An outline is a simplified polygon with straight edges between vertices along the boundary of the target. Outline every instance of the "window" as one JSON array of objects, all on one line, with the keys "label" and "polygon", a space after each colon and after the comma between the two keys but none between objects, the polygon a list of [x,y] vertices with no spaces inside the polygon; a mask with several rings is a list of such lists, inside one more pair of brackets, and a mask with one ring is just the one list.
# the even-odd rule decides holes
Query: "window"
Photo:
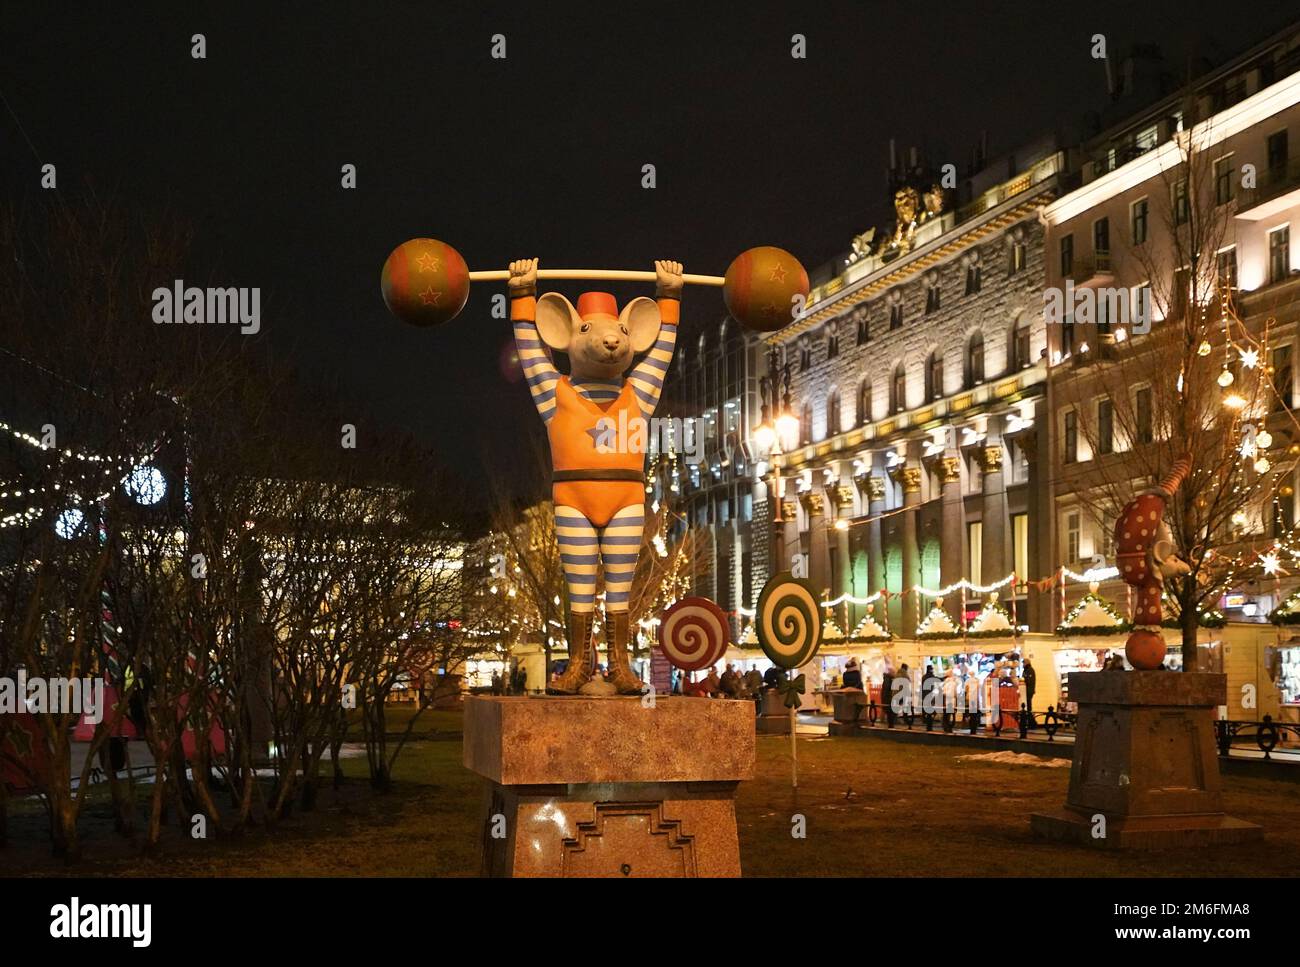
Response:
[{"label": "window", "polygon": [[890,408],[892,413],[898,413],[906,410],[906,377],[904,367],[901,363],[895,368],[892,379],[890,395]]},{"label": "window", "polygon": [[869,318],[868,313],[865,309],[859,312],[856,325],[857,327],[856,340],[858,345],[866,344],[869,340]]},{"label": "window", "polygon": [[1013,549],[1013,565],[1016,575],[1023,580],[1029,576],[1029,519],[1028,514],[1020,513],[1011,516]]},{"label": "window", "polygon": [[1272,349],[1270,353],[1270,364],[1272,368],[1272,385],[1277,394],[1274,404],[1274,409],[1279,411],[1283,408],[1291,409],[1294,403],[1293,390],[1294,375],[1292,361],[1292,349],[1289,344]]},{"label": "window", "polygon": [[889,326],[891,330],[900,329],[903,324],[903,307],[901,299],[891,302],[889,309]]},{"label": "window", "polygon": [[1061,351],[1062,357],[1068,357],[1073,353],[1074,347],[1074,324],[1072,316],[1068,316],[1064,321],[1061,327]]},{"label": "window", "polygon": [[975,333],[969,339],[967,349],[965,383],[968,389],[982,383],[985,377],[984,366],[984,342],[982,333]]},{"label": "window", "polygon": [[1073,273],[1073,238],[1072,234],[1067,234],[1060,239],[1059,247],[1060,265],[1060,275],[1063,277],[1070,277]]},{"label": "window", "polygon": [[1114,452],[1114,436],[1113,432],[1114,420],[1113,405],[1110,399],[1103,399],[1098,401],[1097,408],[1098,453],[1103,454],[1110,454]]},{"label": "window", "polygon": [[1272,179],[1277,179],[1283,177],[1287,166],[1288,158],[1288,134],[1285,129],[1269,136],[1266,143],[1268,172]]},{"label": "window", "polygon": [[977,585],[982,584],[982,521],[968,523],[967,528],[968,558],[970,571],[969,578],[970,582]]},{"label": "window", "polygon": [[943,363],[941,354],[937,350],[928,357],[926,375],[926,400],[933,400],[941,398],[944,394],[943,377]]},{"label": "window", "polygon": [[1153,426],[1152,391],[1150,387],[1142,387],[1135,392],[1134,401],[1135,428],[1138,444],[1150,444],[1153,440]]},{"label": "window", "polygon": [[1070,563],[1076,563],[1081,558],[1081,514],[1076,511],[1066,514],[1066,560]]},{"label": "window", "polygon": [[969,296],[978,293],[981,287],[981,267],[977,262],[973,262],[967,265],[965,283],[965,295]]},{"label": "window", "polygon": [[857,402],[857,421],[859,425],[864,425],[872,420],[872,386],[870,380],[864,380],[859,386]]},{"label": "window", "polygon": [[1027,322],[1021,321],[1015,325],[1012,336],[1011,369],[1016,370],[1025,368],[1031,365],[1030,329]]},{"label": "window", "polygon": [[1151,297],[1151,287],[1149,282],[1145,282],[1132,288],[1131,293],[1132,303],[1130,309],[1130,320],[1136,325],[1147,327],[1153,322],[1151,308],[1152,304]]},{"label": "window", "polygon": [[1022,241],[1016,240],[1012,244],[1010,249],[1008,267],[1008,274],[1015,274],[1024,269],[1026,260],[1026,250],[1025,245]]},{"label": "window", "polygon": [[927,315],[931,314],[939,309],[941,298],[939,285],[937,279],[933,279],[927,286],[925,311]]},{"label": "window", "polygon": [[827,359],[832,359],[838,357],[838,329],[835,323],[831,323],[828,327],[827,336]]},{"label": "window", "polygon": [[1110,250],[1109,219],[1104,216],[1093,223],[1093,245],[1097,268],[1101,269],[1108,266]]},{"label": "window", "polygon": [[804,403],[801,411],[800,426],[800,441],[801,445],[806,445],[812,443],[812,437],[813,409],[811,403]]},{"label": "window", "polygon": [[806,338],[801,340],[799,350],[799,368],[801,372],[810,369],[812,362],[812,354],[811,345]]},{"label": "window", "polygon": [[1237,286],[1237,262],[1235,245],[1217,253],[1216,264],[1217,270],[1218,286],[1221,293],[1226,295],[1236,290]]},{"label": "window", "polygon": [[1233,155],[1230,154],[1215,161],[1213,167],[1216,205],[1224,205],[1233,199],[1234,190]]},{"label": "window", "polygon": [[1078,441],[1078,433],[1077,414],[1073,411],[1067,411],[1064,415],[1063,454],[1063,461],[1067,464],[1072,464],[1077,461]]},{"label": "window", "polygon": [[829,437],[838,435],[841,431],[841,399],[840,394],[837,390],[832,392],[827,402],[826,425],[826,435]]},{"label": "window", "polygon": [[1148,236],[1148,218],[1149,208],[1148,199],[1144,197],[1132,203],[1130,209],[1132,244],[1136,246],[1144,243]]},{"label": "window", "polygon": [[1188,183],[1185,178],[1172,185],[1172,197],[1171,204],[1175,225],[1182,225],[1187,223],[1190,214],[1188,190]]},{"label": "window", "polygon": [[1289,239],[1289,226],[1283,226],[1269,232],[1268,237],[1269,267],[1269,283],[1281,282],[1289,274],[1290,268]]}]

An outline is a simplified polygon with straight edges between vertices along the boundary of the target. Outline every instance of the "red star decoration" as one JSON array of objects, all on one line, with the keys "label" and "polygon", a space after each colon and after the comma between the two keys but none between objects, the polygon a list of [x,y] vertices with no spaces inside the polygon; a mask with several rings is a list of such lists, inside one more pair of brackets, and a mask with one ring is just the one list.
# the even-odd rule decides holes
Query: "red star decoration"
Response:
[{"label": "red star decoration", "polygon": [[424,252],[416,259],[420,272],[431,271],[436,271],[440,266],[440,259],[434,256],[429,252]]},{"label": "red star decoration", "polygon": [[443,293],[440,291],[435,291],[432,286],[420,294],[421,301],[425,305],[438,305]]},{"label": "red star decoration", "polygon": [[785,280],[786,271],[782,263],[778,262],[774,265],[771,274],[770,281],[777,282],[784,282]]}]

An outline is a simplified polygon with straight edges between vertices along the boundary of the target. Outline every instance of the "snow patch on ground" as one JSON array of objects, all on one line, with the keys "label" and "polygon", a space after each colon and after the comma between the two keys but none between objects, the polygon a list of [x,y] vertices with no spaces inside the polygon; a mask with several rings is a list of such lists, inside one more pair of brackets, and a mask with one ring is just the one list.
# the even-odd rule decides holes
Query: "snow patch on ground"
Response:
[{"label": "snow patch on ground", "polygon": [[972,761],[1054,768],[1069,768],[1071,764],[1071,759],[1042,757],[1027,753],[1018,753],[1008,750],[988,753],[962,755],[955,757],[959,761]]}]

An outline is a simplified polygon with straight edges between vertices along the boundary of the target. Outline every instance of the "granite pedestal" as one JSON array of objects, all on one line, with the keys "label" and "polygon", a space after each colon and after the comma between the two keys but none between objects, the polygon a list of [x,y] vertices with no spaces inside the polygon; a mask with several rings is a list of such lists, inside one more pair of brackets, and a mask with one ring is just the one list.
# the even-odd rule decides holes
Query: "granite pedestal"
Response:
[{"label": "granite pedestal", "polygon": [[1217,707],[1225,702],[1226,676],[1219,674],[1134,671],[1070,673],[1068,686],[1071,699],[1078,702],[1078,722],[1067,802],[1061,810],[1031,816],[1031,827],[1038,835],[1105,849],[1182,847],[1250,841],[1262,836],[1262,828],[1224,814],[1213,726]]},{"label": "granite pedestal", "polygon": [[598,698],[581,696],[494,697],[474,696],[465,701],[464,765],[485,779],[485,810],[483,822],[483,873],[498,876],[609,877],[640,876],[740,876],[740,863],[733,797],[739,782],[752,777],[756,757],[753,702],[661,696],[649,708],[637,697]]}]

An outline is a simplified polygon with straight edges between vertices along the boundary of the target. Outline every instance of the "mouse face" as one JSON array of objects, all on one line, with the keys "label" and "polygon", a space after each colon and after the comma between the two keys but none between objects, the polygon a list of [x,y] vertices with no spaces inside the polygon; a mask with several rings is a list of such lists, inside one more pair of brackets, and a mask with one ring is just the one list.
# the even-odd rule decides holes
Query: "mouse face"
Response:
[{"label": "mouse face", "polygon": [[580,321],[571,333],[568,351],[573,375],[587,377],[611,379],[622,375],[630,366],[633,354],[631,338],[628,327],[616,317],[594,316]]},{"label": "mouse face", "polygon": [[657,303],[645,297],[632,300],[616,315],[606,309],[614,308],[613,298],[608,296],[595,301],[590,293],[579,301],[583,305],[598,302],[602,309],[580,314],[567,299],[556,293],[547,293],[538,300],[536,321],[539,334],[549,348],[569,354],[572,376],[608,380],[620,378],[630,366],[635,355],[649,349],[658,337],[661,321]]}]

